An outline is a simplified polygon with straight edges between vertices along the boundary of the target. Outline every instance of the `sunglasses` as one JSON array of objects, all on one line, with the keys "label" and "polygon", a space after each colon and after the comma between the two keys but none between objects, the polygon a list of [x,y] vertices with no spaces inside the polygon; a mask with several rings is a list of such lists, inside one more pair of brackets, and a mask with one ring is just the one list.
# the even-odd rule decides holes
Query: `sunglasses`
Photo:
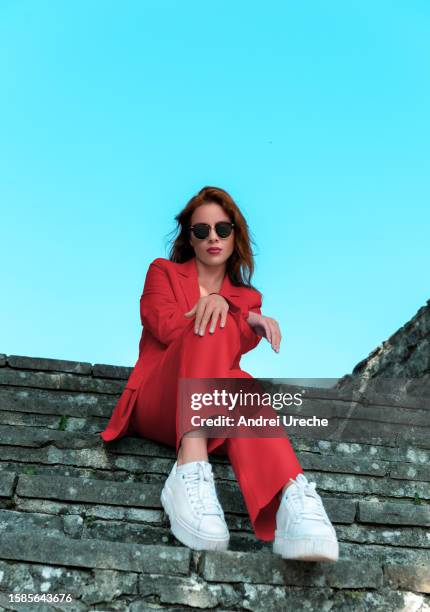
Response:
[{"label": "sunglasses", "polygon": [[[210,233],[211,225],[204,223],[199,223],[189,226],[189,228],[194,234],[195,238],[202,240],[208,237]],[[222,221],[215,224],[215,230],[219,238],[227,238],[231,233],[235,223]]]}]

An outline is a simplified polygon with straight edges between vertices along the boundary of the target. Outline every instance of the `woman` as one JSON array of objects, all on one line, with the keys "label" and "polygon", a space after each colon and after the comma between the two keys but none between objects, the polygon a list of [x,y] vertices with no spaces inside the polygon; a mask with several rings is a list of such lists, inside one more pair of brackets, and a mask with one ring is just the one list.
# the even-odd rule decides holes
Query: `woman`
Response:
[{"label": "woman", "polygon": [[240,368],[240,356],[256,347],[264,336],[274,351],[279,352],[281,334],[277,320],[261,314],[261,295],[250,283],[254,267],[247,224],[237,205],[225,190],[205,186],[176,217],[179,232],[172,246],[169,259],[157,258],[149,266],[140,303],[141,320],[143,327],[138,360],[106,428],[100,435],[105,442],[131,433],[176,447],[177,458],[162,490],[161,500],[173,533],[179,541],[193,549],[228,549],[229,532],[218,497],[208,457],[211,453],[228,456],[244,498],[256,537],[273,542],[273,551],[289,559],[337,561],[338,544],[335,532],[313,483],[308,482],[287,436],[274,438],[250,437],[209,438],[192,436],[189,431],[179,435],[178,387],[180,378],[253,378]]}]

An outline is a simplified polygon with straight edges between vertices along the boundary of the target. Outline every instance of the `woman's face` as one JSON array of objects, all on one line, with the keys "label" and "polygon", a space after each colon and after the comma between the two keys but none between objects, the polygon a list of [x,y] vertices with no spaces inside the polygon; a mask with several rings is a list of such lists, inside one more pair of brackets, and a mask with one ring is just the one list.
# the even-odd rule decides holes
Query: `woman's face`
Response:
[{"label": "woman's face", "polygon": [[[217,222],[222,221],[231,222],[229,216],[221,206],[215,203],[204,204],[195,209],[191,217],[191,226],[200,223],[205,223],[211,226],[210,232],[207,238],[203,239],[197,239],[191,230],[190,243],[194,249],[196,258],[207,265],[215,266],[226,262],[234,250],[234,227],[228,238],[220,238],[217,234],[214,227]],[[216,248],[220,250],[216,253],[211,253],[207,250],[211,248]]]}]

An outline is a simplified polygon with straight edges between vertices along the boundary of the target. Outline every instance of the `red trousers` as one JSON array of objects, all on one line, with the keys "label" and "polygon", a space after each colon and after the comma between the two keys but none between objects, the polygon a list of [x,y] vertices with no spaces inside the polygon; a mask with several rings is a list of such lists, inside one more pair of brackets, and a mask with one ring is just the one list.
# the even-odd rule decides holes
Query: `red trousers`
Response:
[{"label": "red trousers", "polygon": [[[168,345],[152,376],[141,385],[133,408],[127,433],[131,433],[175,447],[177,454],[181,441],[177,434],[178,415],[177,396],[179,378],[253,378],[239,367],[240,351],[240,334],[239,327],[233,316],[228,312],[225,327],[221,329],[218,322],[214,333],[210,335],[208,324],[204,336],[194,334],[194,318],[176,340]],[[275,515],[279,505],[278,494],[290,478],[295,478],[303,470],[286,434],[281,438],[207,438],[207,452],[228,457],[242,493],[256,538],[267,541],[273,540],[276,523]]]}]

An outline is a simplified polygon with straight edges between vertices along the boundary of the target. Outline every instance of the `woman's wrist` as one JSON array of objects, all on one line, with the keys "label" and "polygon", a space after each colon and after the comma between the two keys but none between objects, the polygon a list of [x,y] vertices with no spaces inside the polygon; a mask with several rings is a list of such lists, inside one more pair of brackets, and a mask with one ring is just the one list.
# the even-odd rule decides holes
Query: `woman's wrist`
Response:
[{"label": "woman's wrist", "polygon": [[217,295],[223,299],[227,304],[229,304],[227,300],[224,296],[217,292],[212,292],[208,294],[206,294],[208,295],[204,297],[207,297],[211,295]]}]

